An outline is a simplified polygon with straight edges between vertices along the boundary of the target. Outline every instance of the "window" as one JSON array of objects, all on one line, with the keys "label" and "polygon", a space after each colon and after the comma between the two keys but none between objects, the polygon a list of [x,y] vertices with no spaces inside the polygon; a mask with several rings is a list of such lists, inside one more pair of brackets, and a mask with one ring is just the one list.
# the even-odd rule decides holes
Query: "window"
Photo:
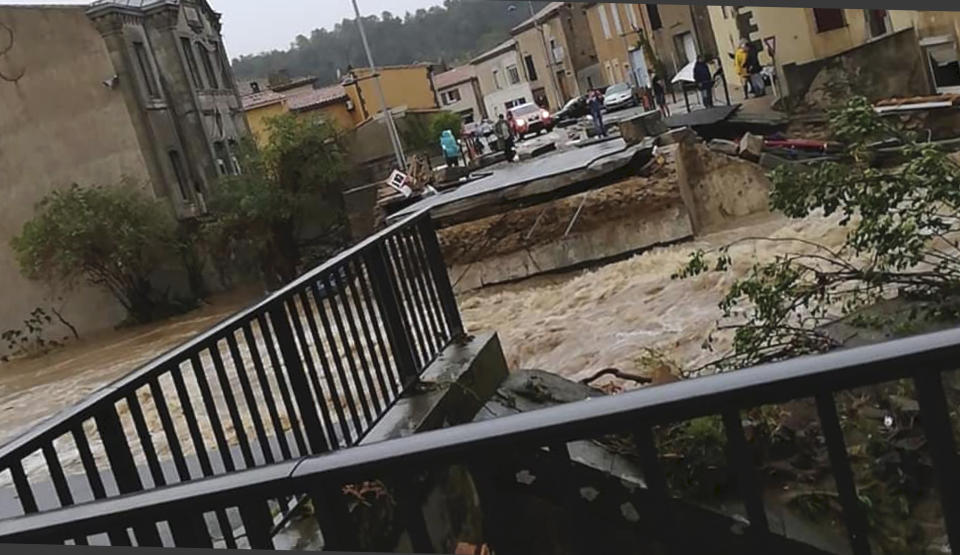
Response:
[{"label": "window", "polygon": [[495,68],[492,72],[494,84],[497,89],[502,89],[502,84],[501,84],[499,71]]},{"label": "window", "polygon": [[537,81],[538,77],[534,61],[532,55],[525,56],[525,64],[529,80],[532,81]]},{"label": "window", "polygon": [[815,9],[813,10],[818,32],[825,32],[845,27],[846,25],[842,9]]},{"label": "window", "polygon": [[214,89],[219,88],[218,80],[214,68],[215,66],[210,53],[206,48],[199,44],[197,44],[200,59],[202,63],[209,88]]},{"label": "window", "polygon": [[171,164],[181,197],[184,201],[188,198],[187,191],[186,176],[179,152],[175,150],[168,151]]},{"label": "window", "polygon": [[925,48],[936,87],[938,93],[950,93],[960,90],[960,58],[957,53],[956,44],[951,39],[947,40],[947,37],[939,37],[932,39],[923,39],[920,44]]},{"label": "window", "polygon": [[160,95],[159,90],[159,86],[144,44],[140,42],[134,42],[133,44],[139,68],[145,83],[148,95],[152,98],[158,98]]},{"label": "window", "polygon": [[618,35],[622,36],[624,33],[622,23],[621,21],[619,8],[617,4],[607,4],[610,8],[616,31]]},{"label": "window", "polygon": [[598,6],[601,25],[603,30],[604,37],[609,40],[612,36],[612,35],[604,4],[599,4]]},{"label": "window", "polygon": [[227,175],[228,171],[228,166],[229,156],[224,143],[225,142],[219,141],[214,143],[214,148],[218,170],[221,175]]},{"label": "window", "polygon": [[458,102],[460,102],[462,98],[459,89],[453,89],[445,93],[445,104],[452,104]]},{"label": "window", "polygon": [[509,79],[510,84],[513,85],[520,83],[521,80],[517,65],[512,65],[507,67],[507,71]]},{"label": "window", "polygon": [[656,4],[647,4],[646,6],[652,29],[655,30],[662,28],[662,23],[658,7]]},{"label": "window", "polygon": [[181,41],[189,72],[195,88],[202,88],[203,86],[196,60],[195,53],[190,40],[186,38],[182,38]]},{"label": "window", "polygon": [[231,154],[231,160],[234,174],[239,175],[242,173],[239,161],[237,157],[238,149],[238,144],[236,140],[230,139],[228,142],[229,149]]},{"label": "window", "polygon": [[221,72],[221,83],[223,88],[232,88],[231,84],[232,80],[229,71],[229,62],[220,48],[218,43],[213,43],[212,48],[213,58],[219,61]]}]

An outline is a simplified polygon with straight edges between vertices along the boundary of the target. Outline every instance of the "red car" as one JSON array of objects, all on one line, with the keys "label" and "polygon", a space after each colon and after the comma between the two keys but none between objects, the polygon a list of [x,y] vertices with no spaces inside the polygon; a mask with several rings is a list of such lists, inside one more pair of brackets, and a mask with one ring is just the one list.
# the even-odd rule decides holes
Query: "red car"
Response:
[{"label": "red car", "polygon": [[521,141],[526,134],[537,134],[544,131],[549,132],[553,130],[555,125],[554,120],[550,112],[533,103],[528,103],[514,107],[508,111],[508,121],[517,139]]}]

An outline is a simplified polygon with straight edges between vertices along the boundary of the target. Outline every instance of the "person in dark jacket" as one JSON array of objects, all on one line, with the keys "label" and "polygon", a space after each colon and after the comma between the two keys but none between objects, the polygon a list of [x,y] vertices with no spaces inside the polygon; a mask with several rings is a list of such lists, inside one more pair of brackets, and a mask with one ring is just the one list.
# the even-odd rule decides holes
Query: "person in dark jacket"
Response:
[{"label": "person in dark jacket", "polygon": [[596,131],[599,137],[606,137],[607,135],[603,119],[604,98],[602,93],[595,89],[588,94],[587,104],[596,129]]},{"label": "person in dark jacket", "polygon": [[712,74],[703,56],[699,54],[693,72],[693,76],[701,95],[702,103],[705,108],[713,108],[713,79]]},{"label": "person in dark jacket", "polygon": [[664,118],[671,116],[669,107],[666,101],[666,89],[662,77],[651,71],[650,74],[650,78],[656,104]]},{"label": "person in dark jacket", "polygon": [[762,73],[763,68],[759,60],[759,50],[752,44],[747,44],[747,57],[745,65],[749,78],[751,89],[755,97],[761,97],[765,95],[765,85]]}]

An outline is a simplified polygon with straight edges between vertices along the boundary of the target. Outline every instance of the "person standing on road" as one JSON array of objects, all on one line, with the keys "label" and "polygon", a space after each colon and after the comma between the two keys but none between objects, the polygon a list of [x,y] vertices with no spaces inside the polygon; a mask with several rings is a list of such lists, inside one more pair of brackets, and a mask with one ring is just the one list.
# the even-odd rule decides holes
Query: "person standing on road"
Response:
[{"label": "person standing on road", "polygon": [[713,108],[713,100],[712,96],[713,90],[713,81],[712,74],[707,64],[704,59],[703,55],[698,55],[696,63],[693,70],[694,79],[700,91],[702,103],[705,108]]},{"label": "person standing on road", "polygon": [[495,135],[497,136],[499,146],[501,151],[505,153],[506,159],[508,162],[512,162],[514,157],[514,148],[512,130],[509,123],[506,120],[503,114],[500,114],[497,122],[494,128]]},{"label": "person standing on road", "polygon": [[745,39],[741,39],[739,47],[736,52],[734,60],[736,70],[744,90],[744,97],[749,99],[750,91],[750,77],[747,68],[747,62],[750,55],[748,41]]},{"label": "person standing on road", "polygon": [[666,92],[664,83],[662,77],[652,72],[650,72],[651,82],[656,104],[660,111],[663,117],[670,117],[670,110],[666,100]]},{"label": "person standing on road", "polygon": [[748,44],[747,49],[746,70],[749,76],[751,88],[755,97],[761,97],[765,95],[765,85],[762,73],[763,69],[759,59],[759,50],[753,46]]},{"label": "person standing on road", "polygon": [[452,167],[457,166],[458,164],[461,152],[459,145],[451,130],[443,130],[440,141],[447,166]]},{"label": "person standing on road", "polygon": [[603,120],[603,97],[600,92],[595,89],[590,92],[588,99],[588,107],[596,129],[598,136],[603,138],[607,136],[606,129]]}]

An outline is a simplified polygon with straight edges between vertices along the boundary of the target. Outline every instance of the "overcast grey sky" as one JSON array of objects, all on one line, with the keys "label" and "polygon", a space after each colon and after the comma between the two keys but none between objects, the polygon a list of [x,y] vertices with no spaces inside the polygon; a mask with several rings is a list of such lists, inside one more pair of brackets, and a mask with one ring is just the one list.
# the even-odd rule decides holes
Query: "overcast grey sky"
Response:
[{"label": "overcast grey sky", "polygon": [[[352,0],[209,0],[212,7],[223,15],[223,32],[229,55],[233,57],[276,49],[286,49],[298,34],[308,35],[312,30],[324,27],[329,28],[346,18],[353,18]],[[442,0],[357,0],[363,15],[379,14],[386,10],[400,16],[409,11],[442,4]],[[72,0],[7,0],[6,4],[82,4],[87,2]]]}]

